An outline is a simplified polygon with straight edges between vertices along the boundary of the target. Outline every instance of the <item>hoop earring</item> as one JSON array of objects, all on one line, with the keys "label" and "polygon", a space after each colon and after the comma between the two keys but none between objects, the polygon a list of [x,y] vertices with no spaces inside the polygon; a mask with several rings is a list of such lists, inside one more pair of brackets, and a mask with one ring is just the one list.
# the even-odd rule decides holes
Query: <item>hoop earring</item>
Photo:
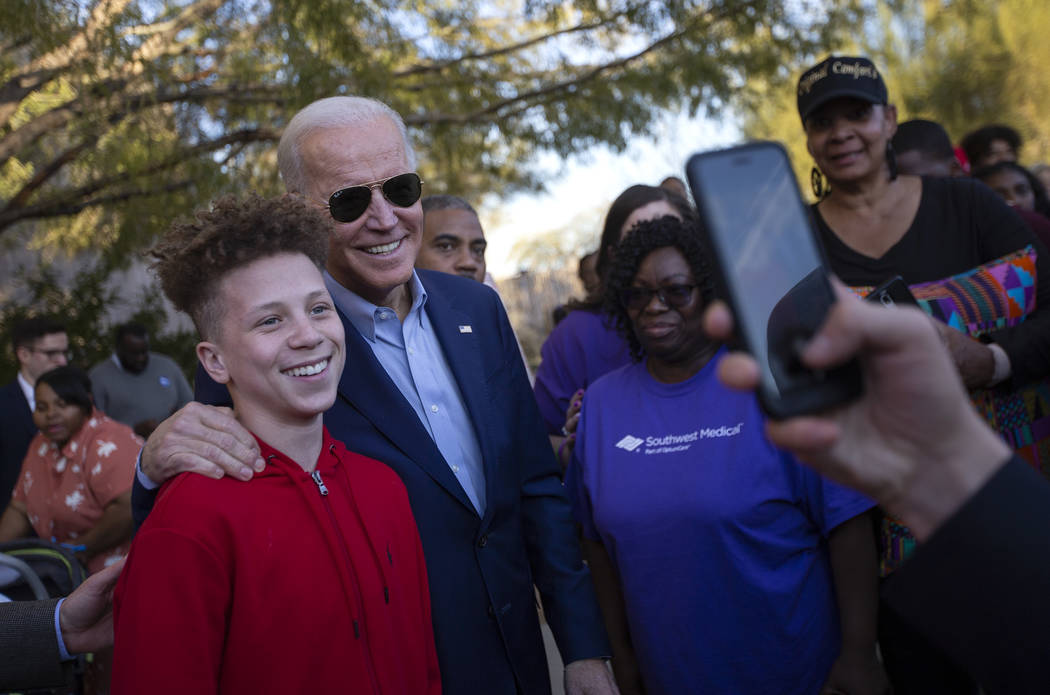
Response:
[{"label": "hoop earring", "polygon": [[818,202],[827,196],[830,192],[830,187],[826,182],[820,170],[815,165],[811,170],[811,189]]},{"label": "hoop earring", "polygon": [[898,176],[898,169],[895,151],[892,145],[892,142],[887,142],[886,151],[886,161],[889,169],[890,181],[894,181]]}]

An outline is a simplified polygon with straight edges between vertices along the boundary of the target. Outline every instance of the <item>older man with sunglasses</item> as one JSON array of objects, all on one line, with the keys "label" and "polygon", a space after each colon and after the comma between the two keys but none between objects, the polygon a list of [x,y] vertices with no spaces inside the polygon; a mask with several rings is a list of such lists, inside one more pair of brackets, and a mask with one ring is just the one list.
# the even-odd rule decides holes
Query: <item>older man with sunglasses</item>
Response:
[{"label": "older man with sunglasses", "polygon": [[[568,507],[509,322],[496,295],[480,283],[442,273],[413,269],[422,238],[421,183],[402,119],[376,100],[337,96],[312,103],[295,116],[284,131],[277,159],[287,188],[328,209],[334,219],[325,278],[346,329],[348,358],[335,405],[324,417],[328,430],[359,452],[389,464],[404,480],[422,539],[431,589],[435,635],[444,691],[453,695],[547,693],[550,686],[532,586],[537,586],[566,667],[566,688],[569,693],[616,693],[603,657],[610,654],[589,576],[580,559]],[[255,443],[226,410],[192,403],[160,425],[144,449],[136,489],[136,516],[142,518],[153,502],[146,490],[182,471],[246,479],[264,466]],[[203,403],[229,403],[225,391],[198,373],[197,396]]]}]

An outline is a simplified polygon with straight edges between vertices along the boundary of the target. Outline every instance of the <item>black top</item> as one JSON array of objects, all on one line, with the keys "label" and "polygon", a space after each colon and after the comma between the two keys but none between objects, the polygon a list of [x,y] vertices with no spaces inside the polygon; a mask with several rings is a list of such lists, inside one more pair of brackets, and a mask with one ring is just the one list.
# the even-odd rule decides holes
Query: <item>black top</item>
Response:
[{"label": "black top", "polygon": [[883,595],[895,610],[992,693],[1044,695],[1050,691],[1050,642],[1045,635],[1050,616],[1050,538],[1046,532],[1050,524],[1050,485],[1016,456],[983,486],[953,517],[944,523],[888,581]]},{"label": "black top", "polygon": [[1046,249],[1020,217],[985,185],[971,178],[923,178],[921,200],[914,219],[904,236],[880,258],[873,258],[855,251],[840,240],[826,223],[815,205],[811,208],[831,270],[849,286],[876,286],[898,274],[910,285],[948,278],[1032,244],[1037,252],[1037,298],[1035,310],[1021,325],[992,333],[991,338],[1004,349],[1011,361],[1012,374],[1011,385],[1016,386],[1050,375],[1050,258]]}]

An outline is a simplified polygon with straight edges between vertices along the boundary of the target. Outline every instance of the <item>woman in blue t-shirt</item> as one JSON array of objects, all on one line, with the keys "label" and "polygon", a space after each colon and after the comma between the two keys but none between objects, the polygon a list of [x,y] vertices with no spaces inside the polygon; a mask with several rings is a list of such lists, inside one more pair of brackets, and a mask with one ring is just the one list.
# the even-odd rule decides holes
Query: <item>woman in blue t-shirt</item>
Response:
[{"label": "woman in blue t-shirt", "polygon": [[[581,392],[602,375],[629,362],[626,344],[601,310],[601,299],[570,302],[568,315],[554,329],[541,348],[541,362],[536,374],[534,393],[560,463],[564,467],[567,463],[573,440],[570,436],[575,428],[574,414]],[[689,202],[674,193],[659,187],[638,184],[629,187],[614,200],[605,218],[596,265],[596,272],[600,282],[615,257],[616,248],[623,236],[639,221],[669,214],[684,219],[695,219],[695,214]]]},{"label": "woman in blue t-shirt", "polygon": [[790,693],[847,692],[852,695],[884,693],[886,681],[875,653],[877,565],[867,499],[827,481],[769,443],[763,433],[764,419],[753,395],[728,391],[715,379],[715,363],[723,347],[708,340],[700,328],[702,311],[713,295],[713,284],[695,224],[664,216],[638,225],[620,244],[606,281],[605,306],[627,340],[634,362],[597,379],[585,396],[576,446],[566,481],[614,649],[613,667],[622,693]]}]

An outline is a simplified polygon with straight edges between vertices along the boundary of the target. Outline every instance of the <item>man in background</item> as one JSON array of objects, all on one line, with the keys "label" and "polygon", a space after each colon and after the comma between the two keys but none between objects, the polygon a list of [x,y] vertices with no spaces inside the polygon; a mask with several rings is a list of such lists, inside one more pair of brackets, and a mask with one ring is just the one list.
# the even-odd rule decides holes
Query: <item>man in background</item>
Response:
[{"label": "man in background", "polygon": [[[424,214],[422,243],[415,262],[416,268],[457,275],[483,283],[500,294],[493,278],[487,272],[485,256],[487,243],[477,212],[464,198],[451,195],[435,195],[422,198],[421,203]],[[530,383],[535,379],[520,342],[515,335]]]},{"label": "man in background", "polygon": [[150,352],[148,332],[144,326],[133,322],[120,325],[116,330],[115,351],[110,357],[92,368],[90,374],[95,405],[110,417],[132,427],[139,436],[146,438],[156,427],[158,423],[193,399],[193,394],[185,377],[176,363],[164,355]]},{"label": "man in background", "polygon": [[901,123],[892,139],[892,146],[896,156],[899,173],[922,176],[947,177],[957,177],[965,174],[957,158],[949,136],[944,127],[934,121],[915,119]]},{"label": "man in background", "polygon": [[465,199],[452,195],[435,195],[424,197],[421,202],[424,214],[423,237],[422,244],[414,267],[454,274],[481,282],[485,282],[486,270],[485,252],[487,244],[479,218],[473,207]]},{"label": "man in background", "polygon": [[37,317],[24,320],[14,326],[12,342],[19,369],[15,379],[0,389],[0,509],[6,508],[30,443],[37,431],[31,416],[35,406],[34,390],[36,379],[42,374],[54,368],[68,364],[69,342],[63,325],[47,317]]}]

